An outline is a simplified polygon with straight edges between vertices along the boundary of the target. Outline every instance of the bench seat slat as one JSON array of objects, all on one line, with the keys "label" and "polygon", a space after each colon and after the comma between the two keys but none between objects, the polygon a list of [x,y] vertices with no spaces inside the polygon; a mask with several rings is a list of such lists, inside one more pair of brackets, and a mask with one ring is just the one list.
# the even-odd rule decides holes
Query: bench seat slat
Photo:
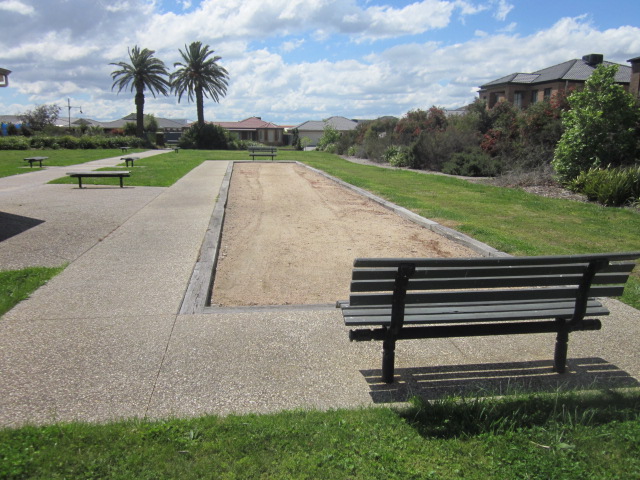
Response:
[{"label": "bench seat slat", "polygon": [[[440,302],[449,303],[460,302],[537,300],[541,301],[565,299],[575,299],[577,288],[559,288],[508,289],[460,291],[408,292],[405,299],[405,304],[414,304]],[[353,306],[364,305],[370,305],[391,304],[392,293],[377,293],[365,294],[357,293],[351,295],[349,303]],[[590,297],[614,297],[622,295],[624,286],[595,286],[590,289]]]},{"label": "bench seat slat", "polygon": [[[494,306],[487,308],[480,306],[473,308],[460,308],[454,305],[449,308],[437,308],[431,309],[425,308],[415,309],[407,308],[405,312],[404,324],[436,324],[459,323],[473,323],[495,321],[513,321],[563,318],[570,319],[574,311],[574,305],[550,304],[529,304],[521,308],[499,309]],[[358,310],[343,309],[345,326],[389,325],[391,320],[391,311],[386,309],[386,314],[382,313],[384,309]],[[594,301],[587,309],[586,316],[591,317],[601,316],[610,314],[607,308]]]},{"label": "bench seat slat", "polygon": [[[481,312],[529,311],[539,309],[573,309],[575,306],[574,302],[564,301],[556,301],[540,302],[536,301],[526,302],[491,302],[463,303],[456,303],[448,304],[444,303],[424,304],[408,306],[405,309],[405,315],[435,315],[435,314],[456,312],[460,313]],[[375,305],[364,307],[346,305],[341,308],[346,316],[390,316],[392,310],[389,305]],[[602,306],[600,302],[595,299],[588,299],[587,308],[598,308]]]},{"label": "bench seat slat", "polygon": [[[525,276],[548,275],[583,274],[586,264],[571,264],[569,265],[514,266],[484,267],[417,268],[411,279],[463,278],[494,277],[504,276],[508,277]],[[372,280],[395,279],[397,272],[397,268],[363,268],[353,269],[352,280],[356,281],[365,280]],[[630,273],[637,264],[633,262],[611,264],[603,268],[599,273]]]},{"label": "bench seat slat", "polygon": [[[541,287],[566,285],[579,285],[583,275],[542,275],[530,277],[523,276],[519,277],[489,277],[467,278],[450,278],[409,280],[407,290],[441,290],[475,288],[527,287],[536,286]],[[393,291],[395,280],[372,280],[352,281],[351,286],[351,292]],[[599,284],[625,284],[629,274],[612,274],[599,274],[595,276],[592,285]]]}]

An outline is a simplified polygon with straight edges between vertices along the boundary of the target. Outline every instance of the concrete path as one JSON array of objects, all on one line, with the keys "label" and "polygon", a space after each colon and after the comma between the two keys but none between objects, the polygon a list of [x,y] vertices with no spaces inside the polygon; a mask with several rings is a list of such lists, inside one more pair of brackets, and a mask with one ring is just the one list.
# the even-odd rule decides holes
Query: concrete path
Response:
[{"label": "concrete path", "polygon": [[[170,188],[80,188],[70,185],[46,185],[25,174],[23,189],[14,178],[0,179],[0,212],[42,221],[0,243],[0,269],[7,269],[15,255],[25,257],[29,245],[38,264],[65,260],[69,267],[0,319],[0,425],[8,426],[64,420],[103,421],[132,417],[147,418],[273,411],[295,408],[335,408],[403,402],[416,393],[430,399],[452,394],[505,391],[514,387],[554,391],[560,384],[578,388],[637,387],[640,376],[637,341],[640,336],[639,312],[616,301],[606,302],[613,314],[604,320],[604,331],[572,334],[569,344],[569,373],[561,376],[552,373],[553,335],[399,342],[397,354],[398,383],[380,384],[380,345],[376,343],[349,343],[339,311],[331,307],[307,307],[207,309],[207,313],[184,315],[178,314],[229,162],[205,162]],[[48,243],[40,252],[36,241]]]}]

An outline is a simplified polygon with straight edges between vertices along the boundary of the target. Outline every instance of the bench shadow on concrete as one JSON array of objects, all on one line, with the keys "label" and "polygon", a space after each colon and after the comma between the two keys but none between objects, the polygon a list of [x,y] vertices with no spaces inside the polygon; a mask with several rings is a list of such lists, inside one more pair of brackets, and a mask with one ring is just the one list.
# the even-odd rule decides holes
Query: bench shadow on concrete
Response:
[{"label": "bench shadow on concrete", "polygon": [[12,214],[0,211],[0,242],[22,233],[40,224],[44,223],[44,220]]},{"label": "bench shadow on concrete", "polygon": [[567,373],[560,375],[552,371],[553,361],[540,361],[440,366],[435,367],[395,368],[395,383],[387,384],[381,382],[381,369],[360,370],[370,387],[370,395],[375,403],[405,402],[416,396],[429,400],[435,400],[453,396],[491,396],[518,393],[555,392],[559,390],[594,390],[612,388],[625,388],[640,387],[640,382],[623,370],[601,358],[588,357],[567,360]]}]

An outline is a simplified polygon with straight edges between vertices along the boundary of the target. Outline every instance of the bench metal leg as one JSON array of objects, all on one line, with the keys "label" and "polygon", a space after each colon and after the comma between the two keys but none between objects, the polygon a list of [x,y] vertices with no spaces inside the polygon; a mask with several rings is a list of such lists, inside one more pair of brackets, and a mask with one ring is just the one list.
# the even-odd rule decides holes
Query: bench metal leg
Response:
[{"label": "bench metal leg", "polygon": [[[558,373],[565,373],[566,368],[566,364],[568,345],[569,330],[565,327],[563,328],[561,327],[557,334],[556,342],[555,346],[554,363],[554,370]],[[565,324],[564,320],[560,320],[562,319],[556,321]]]},{"label": "bench metal leg", "polygon": [[84,188],[82,186],[82,177],[80,176],[78,176],[79,186],[80,189]]},{"label": "bench metal leg", "polygon": [[382,371],[382,380],[386,383],[393,383],[394,379],[395,348],[396,340],[388,338],[383,341],[383,348]]},{"label": "bench metal leg", "polygon": [[123,188],[123,177],[121,176],[119,177],[120,181],[120,188]]}]

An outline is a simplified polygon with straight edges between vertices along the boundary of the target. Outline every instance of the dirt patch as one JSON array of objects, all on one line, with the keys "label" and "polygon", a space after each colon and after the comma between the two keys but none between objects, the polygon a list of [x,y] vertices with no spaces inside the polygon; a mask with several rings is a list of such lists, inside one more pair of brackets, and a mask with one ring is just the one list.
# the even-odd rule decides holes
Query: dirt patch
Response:
[{"label": "dirt patch", "polygon": [[306,168],[292,164],[238,163],[234,167],[229,193],[219,259],[213,290],[212,304],[223,306],[308,304],[331,303],[348,297],[352,264],[355,257],[461,257],[478,256],[475,252],[402,218],[374,202],[345,188]]}]

